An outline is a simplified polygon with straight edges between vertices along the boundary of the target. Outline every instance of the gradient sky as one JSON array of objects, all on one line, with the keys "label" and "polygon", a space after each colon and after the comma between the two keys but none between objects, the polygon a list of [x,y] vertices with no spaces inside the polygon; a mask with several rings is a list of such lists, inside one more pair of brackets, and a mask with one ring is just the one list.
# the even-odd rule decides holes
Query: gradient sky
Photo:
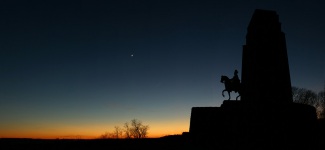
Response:
[{"label": "gradient sky", "polygon": [[180,134],[189,129],[191,107],[206,106],[220,106],[224,98],[220,95],[225,86],[220,81],[220,75],[233,76],[233,71],[238,68],[240,77],[242,48],[245,43],[246,29],[255,9],[267,9],[277,11],[286,36],[292,85],[313,90],[317,92],[324,88],[325,74],[325,28],[325,6],[322,0],[291,1],[275,0],[259,2],[253,0],[247,1],[216,0],[206,1],[202,0],[194,1],[131,1],[127,0],[121,1],[17,1],[0,1],[0,137],[62,138],[69,137],[94,138],[107,131],[112,131],[114,126],[121,126],[135,117],[150,126],[149,137],[157,137],[170,134]]}]

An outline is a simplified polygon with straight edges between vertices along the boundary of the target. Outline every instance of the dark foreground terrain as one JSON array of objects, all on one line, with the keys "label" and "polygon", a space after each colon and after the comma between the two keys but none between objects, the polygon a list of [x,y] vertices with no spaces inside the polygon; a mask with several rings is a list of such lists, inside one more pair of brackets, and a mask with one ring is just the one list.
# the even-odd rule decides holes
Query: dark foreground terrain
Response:
[{"label": "dark foreground terrain", "polygon": [[92,140],[51,140],[29,139],[0,139],[0,150],[21,150],[23,149],[40,150],[101,150],[107,149],[108,150],[136,150],[169,149],[185,150],[198,149],[196,150],[205,149],[226,150],[231,149],[286,149],[291,149],[298,150],[296,149],[315,150],[325,150],[325,141],[316,141],[317,145],[312,145],[309,147],[298,147],[294,145],[281,147],[273,147],[274,143],[263,145],[256,143],[250,143],[248,147],[239,147],[235,145],[219,145],[218,142],[210,143],[212,142],[202,142],[198,143],[181,137],[175,138],[165,138],[145,139],[141,139],[137,140],[133,139],[132,140],[124,139],[116,139],[98,140],[100,139]]},{"label": "dark foreground terrain", "polygon": [[190,149],[190,144],[186,141],[181,138],[149,138],[147,139],[105,139],[83,140],[79,140],[65,139],[61,140],[57,139],[55,140],[33,139],[0,139],[0,150],[18,150],[22,149],[39,150],[75,150],[73,149],[80,150],[101,150],[105,149],[110,150],[118,149],[116,150],[125,149],[139,150],[154,149]]}]

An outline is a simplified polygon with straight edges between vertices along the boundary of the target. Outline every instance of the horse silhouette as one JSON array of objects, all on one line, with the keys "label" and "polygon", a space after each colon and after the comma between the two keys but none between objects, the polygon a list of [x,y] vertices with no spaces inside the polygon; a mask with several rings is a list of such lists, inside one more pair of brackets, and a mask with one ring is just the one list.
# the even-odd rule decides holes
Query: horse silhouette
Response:
[{"label": "horse silhouette", "polygon": [[226,76],[221,76],[221,80],[220,82],[224,83],[225,87],[225,88],[222,92],[222,96],[225,97],[224,94],[225,91],[229,92],[228,93],[229,99],[227,100],[230,100],[231,96],[230,97],[230,92],[234,91],[236,93],[238,92],[239,95],[236,98],[236,102],[239,96],[240,98],[241,94],[241,91],[240,93],[241,86],[240,82],[237,82],[233,80],[235,79],[230,79]]}]

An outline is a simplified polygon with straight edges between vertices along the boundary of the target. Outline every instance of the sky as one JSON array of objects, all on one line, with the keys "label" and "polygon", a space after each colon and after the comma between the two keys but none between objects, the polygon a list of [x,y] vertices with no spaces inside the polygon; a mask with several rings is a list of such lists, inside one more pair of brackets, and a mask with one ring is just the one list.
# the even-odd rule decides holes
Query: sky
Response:
[{"label": "sky", "polygon": [[[273,0],[259,1],[250,0],[246,1],[217,0],[181,1],[156,0],[152,1],[137,0],[109,1],[36,1],[2,0],[0,6],[0,138],[11,137],[36,138],[95,138],[117,126],[122,127],[124,123],[135,118],[150,126],[148,137],[157,137],[189,131],[191,107],[219,107],[227,97],[223,98],[221,92],[225,87],[220,81],[221,75],[233,76],[235,68],[241,73],[242,47],[245,43],[246,29],[255,9],[276,10],[282,25],[282,31],[286,34],[287,48],[292,85],[312,90],[318,92],[324,89],[325,75],[325,19],[324,2],[320,0],[292,1]],[[232,97],[238,96],[232,92]]]}]

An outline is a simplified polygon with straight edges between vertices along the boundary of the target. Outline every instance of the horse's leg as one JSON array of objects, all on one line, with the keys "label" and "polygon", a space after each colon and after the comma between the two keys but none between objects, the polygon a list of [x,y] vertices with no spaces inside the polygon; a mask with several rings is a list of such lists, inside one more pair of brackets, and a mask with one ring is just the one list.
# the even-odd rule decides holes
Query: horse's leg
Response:
[{"label": "horse's leg", "polygon": [[238,100],[238,96],[239,97],[242,95],[238,95],[236,98],[236,102]]},{"label": "horse's leg", "polygon": [[222,95],[224,98],[224,91],[227,91],[225,90],[222,91]]}]

